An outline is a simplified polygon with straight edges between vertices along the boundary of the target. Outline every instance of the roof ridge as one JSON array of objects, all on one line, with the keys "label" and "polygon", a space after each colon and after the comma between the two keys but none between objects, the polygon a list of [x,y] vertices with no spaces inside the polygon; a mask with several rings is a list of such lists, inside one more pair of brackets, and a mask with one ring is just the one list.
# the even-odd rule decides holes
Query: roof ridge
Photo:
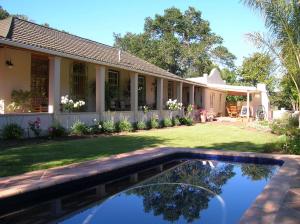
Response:
[{"label": "roof ridge", "polygon": [[45,26],[41,24],[39,24],[35,22],[23,19],[16,16],[11,16],[12,18],[25,22],[30,23],[30,24],[38,26],[51,30],[67,35],[72,36],[76,38],[84,40],[98,44],[111,48],[118,50],[119,49],[115,47],[110,45],[98,42],[87,38],[81,37],[75,34],[69,33],[70,32],[60,30],[56,28]]}]

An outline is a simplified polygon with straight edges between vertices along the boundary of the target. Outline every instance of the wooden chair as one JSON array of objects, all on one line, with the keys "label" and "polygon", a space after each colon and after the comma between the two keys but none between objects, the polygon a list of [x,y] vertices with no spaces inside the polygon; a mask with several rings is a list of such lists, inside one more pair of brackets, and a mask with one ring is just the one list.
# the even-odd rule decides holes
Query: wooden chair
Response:
[{"label": "wooden chair", "polygon": [[237,107],[235,106],[228,106],[230,107],[227,106],[226,108],[227,112],[230,117],[237,117],[238,115]]}]

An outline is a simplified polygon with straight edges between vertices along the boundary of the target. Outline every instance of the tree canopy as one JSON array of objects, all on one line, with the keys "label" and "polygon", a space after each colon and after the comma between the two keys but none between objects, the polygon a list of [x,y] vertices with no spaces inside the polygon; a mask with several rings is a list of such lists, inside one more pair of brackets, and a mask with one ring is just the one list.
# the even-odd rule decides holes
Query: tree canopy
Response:
[{"label": "tree canopy", "polygon": [[274,75],[275,68],[276,68],[275,64],[273,60],[268,54],[260,53],[257,52],[255,53],[249,57],[245,58],[240,69],[239,70],[240,79],[241,83],[248,85],[257,86],[258,83],[262,83],[266,84],[269,93],[270,93],[274,92],[275,85],[276,83],[276,79]]},{"label": "tree canopy", "polygon": [[9,15],[8,11],[5,10],[5,8],[4,10],[2,6],[0,6],[0,20],[4,19],[10,16],[10,13]]},{"label": "tree canopy", "polygon": [[223,41],[221,37],[212,32],[208,21],[202,18],[201,12],[190,6],[186,11],[182,12],[178,9],[173,7],[165,10],[163,15],[157,15],[153,18],[148,17],[145,19],[144,30],[141,34],[126,33],[123,37],[119,34],[114,34],[115,40],[115,46],[120,48],[146,60],[158,66],[182,77],[202,76],[204,72],[207,73],[217,64],[232,69],[234,65],[235,56],[225,47],[222,44]]}]

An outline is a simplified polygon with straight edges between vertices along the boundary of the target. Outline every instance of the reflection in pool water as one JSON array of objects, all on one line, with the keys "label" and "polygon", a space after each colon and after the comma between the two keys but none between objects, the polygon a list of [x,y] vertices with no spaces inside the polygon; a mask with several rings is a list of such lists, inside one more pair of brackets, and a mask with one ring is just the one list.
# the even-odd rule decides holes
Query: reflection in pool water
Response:
[{"label": "reflection in pool water", "polygon": [[75,223],[93,224],[94,223],[214,223],[237,223],[245,211],[251,204],[263,188],[269,179],[274,173],[278,166],[270,165],[246,164],[230,163],[214,161],[207,163],[200,160],[190,160],[167,171],[145,181],[130,189],[117,194],[109,198],[102,203],[95,205],[60,222],[64,224]]}]

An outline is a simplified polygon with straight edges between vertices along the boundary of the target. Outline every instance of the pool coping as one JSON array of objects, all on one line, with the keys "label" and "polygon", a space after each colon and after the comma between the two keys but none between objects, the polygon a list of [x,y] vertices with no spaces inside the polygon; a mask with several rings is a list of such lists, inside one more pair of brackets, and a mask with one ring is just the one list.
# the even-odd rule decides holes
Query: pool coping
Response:
[{"label": "pool coping", "polygon": [[43,170],[30,172],[20,175],[0,178],[0,200],[33,191],[42,189],[75,180],[114,170],[120,168],[162,157],[179,153],[187,153],[200,154],[212,156],[222,156],[252,158],[262,158],[280,160],[284,162],[276,174],[270,180],[252,204],[246,211],[241,218],[240,223],[244,224],[269,223],[282,223],[291,217],[300,218],[300,213],[292,208],[296,205],[300,207],[300,173],[299,169],[300,165],[300,156],[280,154],[269,154],[250,152],[229,151],[205,149],[183,148],[162,147],[160,148],[153,148],[143,149],[127,153],[124,153],[94,160]]}]

